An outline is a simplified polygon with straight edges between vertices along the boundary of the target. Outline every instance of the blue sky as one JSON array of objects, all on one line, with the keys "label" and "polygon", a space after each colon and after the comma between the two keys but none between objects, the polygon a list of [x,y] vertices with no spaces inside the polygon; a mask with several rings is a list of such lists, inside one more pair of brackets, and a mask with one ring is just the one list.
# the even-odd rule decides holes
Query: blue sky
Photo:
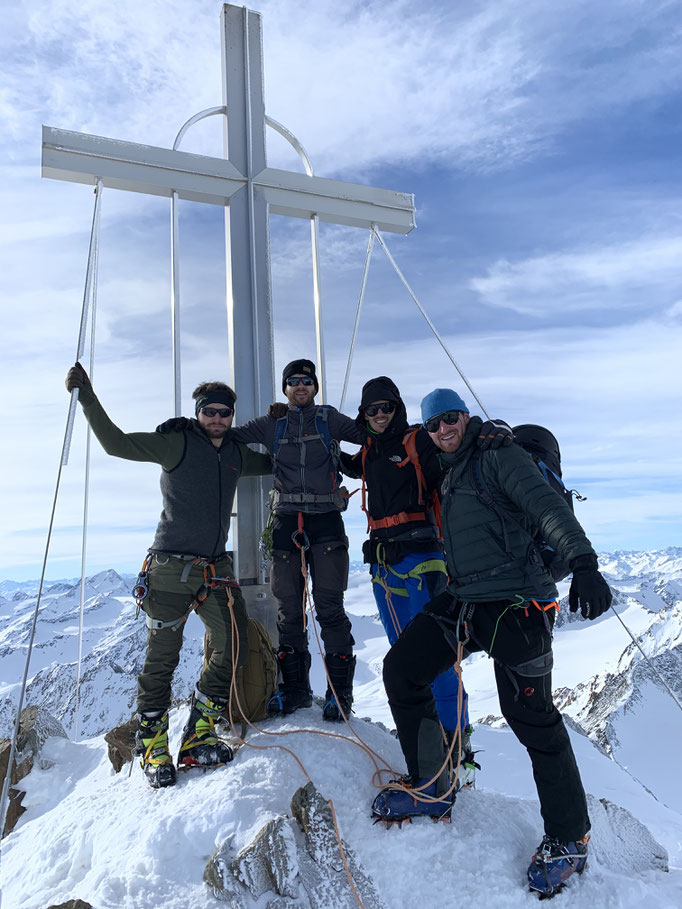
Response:
[{"label": "blue sky", "polygon": [[[588,497],[577,512],[597,549],[651,549],[680,544],[682,525],[680,387],[682,344],[682,242],[679,151],[682,126],[681,2],[502,0],[467,4],[387,2],[348,3],[263,1],[266,112],[298,135],[319,174],[415,193],[418,227],[407,238],[386,236],[391,251],[490,414],[515,422],[542,422],[559,436],[567,482]],[[37,577],[45,542],[68,404],[62,380],[76,350],[93,197],[89,187],[40,179],[40,124],[169,147],[180,125],[195,112],[221,103],[218,2],[39,1],[3,9],[1,110],[3,128],[0,292],[2,301],[0,412],[5,433],[0,462],[2,512],[0,578]],[[170,351],[168,201],[112,191],[103,193],[95,386],[111,417],[127,430],[151,429],[172,411]],[[395,378],[416,420],[420,398],[437,385],[465,389],[379,249],[374,252],[346,408],[353,413],[363,381],[382,372]],[[227,374],[222,212],[186,202],[181,206],[183,397],[202,380]],[[161,511],[157,468],[109,459],[93,446],[88,566],[137,569]],[[277,372],[295,355],[315,356],[308,228],[306,223],[273,216],[271,229]],[[322,257],[327,371],[331,404],[339,401],[367,243],[365,231],[322,225]],[[64,472],[47,577],[75,576],[79,571],[85,431],[79,414],[71,462]],[[184,150],[222,155],[221,126],[215,117],[188,133]],[[297,158],[278,135],[267,146],[271,165],[300,170]],[[354,558],[358,554],[364,526],[354,499],[347,520]]]}]

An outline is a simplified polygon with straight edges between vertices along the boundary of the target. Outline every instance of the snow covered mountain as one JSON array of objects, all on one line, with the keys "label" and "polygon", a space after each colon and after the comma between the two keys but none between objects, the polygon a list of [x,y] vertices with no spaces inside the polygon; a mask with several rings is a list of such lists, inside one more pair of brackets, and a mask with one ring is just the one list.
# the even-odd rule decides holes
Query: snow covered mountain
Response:
[{"label": "snow covered mountain", "polygon": [[[55,767],[48,771],[34,770],[28,779],[27,812],[10,838],[8,865],[33,853],[47,880],[58,881],[47,868],[63,852],[58,892],[91,900],[95,906],[219,906],[207,894],[195,864],[229,834],[239,848],[266,818],[285,811],[300,774],[285,753],[242,750],[228,771],[184,782],[175,793],[147,794],[140,774],[112,776],[100,735],[134,712],[135,679],[141,667],[146,631],[129,594],[131,580],[109,571],[87,578],[79,720],[79,743],[50,740]],[[658,908],[682,906],[682,790],[677,779],[682,740],[682,711],[660,682],[659,673],[682,703],[682,548],[657,551],[602,553],[599,561],[615,593],[615,607],[639,648],[612,610],[594,623],[569,613],[564,588],[555,640],[554,688],[558,706],[572,720],[572,735],[588,791],[594,796],[592,821],[602,798],[629,810],[670,853],[671,875],[640,867],[634,878],[627,858],[638,850],[627,838],[619,843],[612,816],[602,818],[601,836],[616,852],[597,854],[596,870],[570,889],[572,906],[636,907],[655,900]],[[312,735],[299,735],[282,743],[294,749],[325,796],[334,798],[343,831],[367,870],[381,883],[387,907],[432,906],[523,906],[535,902],[523,889],[523,871],[541,830],[529,762],[500,717],[492,670],[486,655],[474,655],[464,665],[472,719],[479,722],[473,745],[482,751],[478,791],[460,796],[456,820],[446,834],[419,826],[401,833],[372,829],[366,816],[372,796],[371,767],[359,750]],[[44,591],[25,704],[41,703],[73,734],[80,583],[60,581]],[[392,725],[381,681],[381,662],[387,646],[364,569],[353,570],[346,600],[357,644],[356,715]],[[14,587],[6,582],[0,595],[0,734],[10,734],[35,603],[35,583]],[[192,616],[174,683],[176,703],[189,695],[201,660],[202,623]],[[398,772],[403,768],[397,744],[381,729],[355,718],[353,722]],[[94,854],[92,843],[107,844],[105,828],[113,815],[122,821],[117,843],[131,837],[130,847],[111,844],[116,857],[133,865],[115,874],[109,857]],[[28,897],[5,884],[5,906],[44,908],[54,901],[45,889]],[[296,724],[324,731],[315,707],[296,715]],[[443,885],[421,879],[420,860],[444,875]],[[312,681],[316,693],[324,690],[320,656],[314,658]],[[134,852],[135,830],[142,822],[147,833],[141,852]],[[173,718],[176,739],[187,708],[179,707]],[[289,731],[295,724],[279,721],[272,731]],[[141,799],[145,800],[144,821],[136,811]],[[74,829],[74,813],[84,816]],[[76,893],[78,881],[88,884]]]}]

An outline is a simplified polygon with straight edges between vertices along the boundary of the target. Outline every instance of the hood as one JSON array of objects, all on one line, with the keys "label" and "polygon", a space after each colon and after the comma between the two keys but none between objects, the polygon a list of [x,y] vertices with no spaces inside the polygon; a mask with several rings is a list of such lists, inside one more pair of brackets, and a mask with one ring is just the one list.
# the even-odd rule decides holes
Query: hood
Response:
[{"label": "hood", "polygon": [[397,405],[393,419],[382,436],[390,437],[398,433],[403,433],[407,426],[407,418],[406,409],[398,388],[392,380],[384,375],[368,380],[363,387],[358,414],[355,421],[358,426],[368,429],[368,424],[364,414],[364,407],[378,400],[386,400],[395,401]]}]

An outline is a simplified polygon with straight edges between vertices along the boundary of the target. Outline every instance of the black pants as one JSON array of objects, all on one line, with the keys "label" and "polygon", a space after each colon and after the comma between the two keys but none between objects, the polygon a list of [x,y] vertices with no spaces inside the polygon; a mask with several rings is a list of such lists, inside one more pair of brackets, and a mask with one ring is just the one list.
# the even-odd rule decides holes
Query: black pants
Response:
[{"label": "black pants", "polygon": [[551,633],[545,622],[545,615],[532,605],[524,615],[524,610],[504,602],[476,603],[465,627],[460,619],[473,604],[452,601],[451,609],[443,616],[428,613],[429,606],[410,623],[384,659],[384,683],[409,773],[416,778],[431,778],[444,762],[445,752],[430,684],[453,662],[453,643],[470,635],[465,648],[470,652],[483,650],[494,658],[495,675],[502,714],[530,756],[546,833],[563,841],[571,841],[582,837],[590,828],[585,795],[569,737],[560,714],[552,700],[550,671],[543,671],[541,664],[551,656]]},{"label": "black pants", "polygon": [[[347,586],[349,565],[348,544],[341,515],[337,511],[318,514],[304,514],[304,529],[309,548],[304,552],[312,581],[312,596],[326,653],[351,654],[354,641],[351,634],[351,624],[344,610],[344,592]],[[273,526],[273,556],[271,570],[271,590],[278,603],[278,626],[280,646],[288,645],[299,651],[305,651],[308,646],[303,619],[303,602],[304,580],[301,568],[300,550],[292,538],[295,533],[299,543],[298,514],[275,514]]]}]

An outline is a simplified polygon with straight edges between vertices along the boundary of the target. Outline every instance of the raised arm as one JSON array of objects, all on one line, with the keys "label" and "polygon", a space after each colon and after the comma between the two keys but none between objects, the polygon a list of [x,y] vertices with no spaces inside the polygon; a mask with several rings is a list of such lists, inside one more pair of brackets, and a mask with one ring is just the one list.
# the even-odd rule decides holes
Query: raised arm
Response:
[{"label": "raised arm", "polygon": [[185,446],[185,435],[177,432],[166,435],[153,432],[124,433],[109,417],[96,396],[86,372],[79,363],[70,369],[66,379],[67,391],[71,392],[75,388],[79,388],[79,399],[85,416],[93,432],[107,454],[129,460],[157,463],[167,470],[173,469],[183,458]]}]

